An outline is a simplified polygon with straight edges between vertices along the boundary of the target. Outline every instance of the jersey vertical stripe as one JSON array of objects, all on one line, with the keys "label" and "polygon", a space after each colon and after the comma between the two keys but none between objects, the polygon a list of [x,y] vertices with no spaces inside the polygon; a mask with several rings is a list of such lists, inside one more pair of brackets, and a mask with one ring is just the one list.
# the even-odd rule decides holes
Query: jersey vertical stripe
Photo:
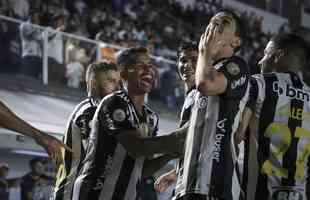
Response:
[{"label": "jersey vertical stripe", "polygon": [[[193,167],[187,165],[196,165],[200,150],[202,139],[202,134],[198,134],[203,132],[204,117],[206,112],[207,101],[207,97],[203,96],[198,91],[194,99],[195,103],[192,107],[191,115],[189,120],[197,122],[194,127],[191,123],[189,129],[189,133],[193,134],[187,134],[186,142],[186,146],[191,146],[192,148],[187,151],[184,156],[183,161],[189,161],[187,162],[183,162],[183,167],[182,174],[180,173],[178,174],[178,178],[176,186],[176,190],[175,193],[177,198],[185,193],[184,192],[189,190],[193,190],[191,185],[196,182],[195,180],[197,176],[195,170],[189,170],[193,168]],[[191,183],[187,182],[190,176],[192,179]],[[195,141],[194,138],[198,138]]]},{"label": "jersey vertical stripe", "polygon": [[[258,96],[256,110],[258,121],[257,126],[258,130],[253,129],[252,135],[255,139],[250,145],[250,154],[257,153],[258,177],[256,182],[250,180],[250,175],[248,175],[248,187],[247,189],[248,199],[252,199],[249,194],[254,190],[256,192],[255,199],[289,199],[293,198],[306,200],[306,191],[308,167],[307,167],[310,151],[310,119],[308,115],[309,109],[310,94],[309,87],[304,84],[297,74],[289,72],[290,73],[274,73],[255,76],[259,86]],[[255,165],[255,161],[249,157],[248,163],[249,169],[249,173],[251,173],[251,166]],[[257,148],[251,148],[251,145],[257,143],[257,145],[252,146]]]},{"label": "jersey vertical stripe", "polygon": [[[265,97],[264,102],[262,108],[260,120],[259,125],[258,142],[259,144],[258,151],[262,153],[258,153],[258,162],[261,163],[268,159],[270,150],[270,140],[264,137],[265,130],[267,129],[268,125],[274,121],[274,117],[275,115],[278,98],[277,94],[274,92],[272,87],[273,83],[277,81],[278,80],[276,76],[272,74],[268,76],[270,77],[264,79],[265,84]],[[259,174],[257,181],[257,185],[258,187],[255,194],[256,198],[268,199],[268,188],[267,182],[268,184],[268,178],[266,174],[262,174],[260,173],[262,169],[261,170],[261,167],[257,169],[259,170],[258,174]]]},{"label": "jersey vertical stripe", "polygon": [[[283,168],[288,169],[288,177],[286,178],[282,178],[282,186],[286,186],[295,185],[295,176],[296,166],[291,163],[296,163],[297,155],[297,147],[299,140],[299,138],[295,137],[295,132],[297,127],[301,127],[302,123],[302,119],[297,119],[292,116],[294,115],[290,115],[288,122],[288,126],[290,130],[291,134],[292,141],[290,146],[284,155],[283,160]],[[303,106],[304,102],[302,100],[296,99],[291,99],[290,106],[290,111],[295,110],[299,110],[299,109],[303,110]],[[292,81],[292,85],[294,88],[301,89],[303,88],[303,85],[301,81],[297,75],[293,73],[290,73],[290,78]]]},{"label": "jersey vertical stripe", "polygon": [[90,130],[88,126],[96,109],[96,105],[92,103],[92,98],[88,98],[83,101],[75,108],[68,121],[66,132],[64,139],[64,143],[71,148],[74,153],[74,158],[71,152],[64,150],[64,165],[60,166],[58,172],[54,196],[54,199],[58,200],[65,199],[70,199],[72,195],[73,183],[78,174],[79,169],[82,161],[85,155],[84,151],[86,147],[82,143],[87,144],[87,138]]},{"label": "jersey vertical stripe", "polygon": [[240,117],[245,105],[248,93],[248,73],[246,63],[240,58],[233,57],[218,61],[214,66],[216,70],[223,74],[227,79],[227,84],[226,91],[222,94],[214,96],[210,96],[206,97],[201,94],[197,95],[190,120],[190,126],[187,135],[184,162],[184,171],[182,183],[177,186],[177,198],[181,198],[191,194],[203,195],[208,199],[216,199],[235,200],[239,199],[240,189],[240,185],[236,169],[237,158],[234,141],[234,137],[240,121]]},{"label": "jersey vertical stripe", "polygon": [[157,130],[158,120],[157,115],[144,105],[143,110],[146,116],[146,119],[138,115],[133,105],[126,92],[120,91],[112,94],[103,99],[98,108],[94,117],[94,121],[87,150],[87,154],[82,171],[74,185],[74,189],[73,200],[117,200],[121,199],[128,200],[134,200],[136,196],[136,186],[142,174],[142,169],[145,157],[137,158],[132,157],[118,141],[114,134],[127,134],[126,130],[140,129],[147,132],[142,134],[147,137],[149,133],[149,136],[154,136]]},{"label": "jersey vertical stripe", "polygon": [[[187,93],[182,109],[180,117],[179,128],[180,128],[185,124],[189,122],[191,115],[193,106],[195,101],[196,95],[200,95],[198,94],[199,92],[195,89],[193,89]],[[182,157],[178,159],[176,168],[177,178],[176,188],[182,183],[183,173],[183,169],[184,157]],[[178,191],[178,189],[175,190]]]}]

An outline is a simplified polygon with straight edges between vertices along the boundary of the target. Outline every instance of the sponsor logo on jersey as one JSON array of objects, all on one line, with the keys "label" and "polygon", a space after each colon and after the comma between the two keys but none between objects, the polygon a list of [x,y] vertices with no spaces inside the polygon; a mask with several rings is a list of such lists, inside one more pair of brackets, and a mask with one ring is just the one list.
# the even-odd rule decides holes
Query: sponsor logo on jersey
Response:
[{"label": "sponsor logo on jersey", "polygon": [[279,96],[284,95],[292,99],[296,99],[298,100],[305,101],[309,102],[310,100],[310,94],[305,91],[304,90],[295,88],[290,85],[286,84],[286,86],[284,87],[280,86],[279,82],[274,82],[273,85],[273,91],[277,93],[278,93]]},{"label": "sponsor logo on jersey", "polygon": [[242,76],[240,79],[236,80],[231,83],[231,88],[234,89],[241,86],[245,84],[246,80],[246,76]]},{"label": "sponsor logo on jersey", "polygon": [[282,190],[278,190],[273,193],[272,198],[274,200],[303,200],[303,196],[300,191],[294,190],[290,190],[280,189]]},{"label": "sponsor logo on jersey", "polygon": [[222,139],[223,139],[225,135],[223,133],[225,133],[226,132],[225,127],[225,123],[227,120],[226,118],[222,120],[217,123],[217,127],[222,133],[217,133],[215,136],[215,140],[213,152],[213,160],[216,160],[214,161],[218,162],[220,161],[220,157],[221,147]]}]

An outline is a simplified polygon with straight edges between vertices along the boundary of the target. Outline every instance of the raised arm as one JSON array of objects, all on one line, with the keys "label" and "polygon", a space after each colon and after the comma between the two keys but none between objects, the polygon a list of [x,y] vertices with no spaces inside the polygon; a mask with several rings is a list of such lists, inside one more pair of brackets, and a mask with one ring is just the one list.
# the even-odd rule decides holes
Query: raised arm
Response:
[{"label": "raised arm", "polygon": [[30,137],[34,139],[38,144],[42,146],[53,159],[56,159],[56,162],[61,162],[62,158],[61,153],[61,148],[66,148],[71,151],[68,147],[67,147],[60,141],[54,137],[47,134],[35,128],[20,118],[14,113],[1,101],[0,102],[0,126],[7,129],[17,132]]},{"label": "raised arm", "polygon": [[207,28],[206,32],[202,35],[199,44],[199,52],[195,77],[197,89],[203,94],[207,96],[212,95],[216,95],[224,93],[226,89],[227,85],[227,80],[223,73],[217,71],[213,65],[214,59],[222,47],[221,41],[218,41],[218,35],[219,35],[217,26],[212,25]]}]

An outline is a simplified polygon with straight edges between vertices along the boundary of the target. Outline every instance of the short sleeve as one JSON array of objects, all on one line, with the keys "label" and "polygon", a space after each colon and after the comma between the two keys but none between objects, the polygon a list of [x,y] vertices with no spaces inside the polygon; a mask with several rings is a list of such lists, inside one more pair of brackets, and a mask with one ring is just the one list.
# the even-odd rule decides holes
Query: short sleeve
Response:
[{"label": "short sleeve", "polygon": [[230,98],[235,98],[239,99],[243,97],[247,89],[248,82],[249,76],[248,68],[246,62],[242,59],[238,57],[232,57],[222,62],[220,66],[217,70],[218,72],[222,72],[226,78],[227,80],[227,85],[226,90],[223,96]]},{"label": "short sleeve", "polygon": [[122,98],[117,96],[116,96],[111,99],[106,99],[107,102],[102,102],[99,107],[99,115],[98,115],[100,126],[105,131],[109,134],[111,135],[118,134],[126,130],[131,130],[136,128],[134,124],[133,119],[131,119],[130,114],[129,103]]}]

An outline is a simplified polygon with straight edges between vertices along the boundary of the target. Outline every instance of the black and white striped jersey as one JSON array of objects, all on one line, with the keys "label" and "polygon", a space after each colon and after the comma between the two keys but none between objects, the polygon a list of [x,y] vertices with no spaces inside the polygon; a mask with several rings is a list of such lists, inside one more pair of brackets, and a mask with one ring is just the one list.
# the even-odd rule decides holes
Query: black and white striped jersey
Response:
[{"label": "black and white striped jersey", "polygon": [[247,65],[240,57],[233,57],[221,60],[215,64],[216,70],[224,74],[228,82],[226,90],[223,94],[216,96],[204,96],[200,94],[196,96],[195,102],[190,120],[190,126],[187,135],[184,160],[183,172],[183,176],[176,187],[176,198],[180,198],[185,195],[192,194],[201,194],[214,199],[219,199],[232,200],[239,199],[240,187],[236,169],[235,166],[237,158],[234,142],[234,136],[240,121],[241,114],[245,106],[248,93],[248,81],[249,77]]},{"label": "black and white striped jersey", "polygon": [[310,186],[309,182],[310,150],[310,89],[297,74],[290,72],[285,73],[272,73],[259,75],[255,75],[251,81],[250,98],[247,106],[255,112],[255,117],[250,124],[251,129],[247,151],[248,154],[245,172],[245,188],[247,199],[252,200],[258,200],[262,199],[271,200],[296,200],[306,200],[310,198],[309,194]]},{"label": "black and white striped jersey", "polygon": [[90,132],[90,124],[93,117],[95,113],[97,106],[95,102],[92,98],[87,98],[79,104],[76,107],[68,120],[66,132],[64,136],[64,143],[72,149],[73,153],[66,150],[63,151],[64,159],[64,163],[59,167],[56,180],[56,184],[53,197],[56,200],[60,200],[71,199],[72,197],[73,184],[78,174],[81,162],[84,159],[86,147],[88,143],[88,139]]},{"label": "black and white striped jersey", "polygon": [[180,116],[179,127],[179,128],[183,126],[185,124],[190,120],[191,112],[193,106],[195,101],[195,97],[198,91],[194,88],[191,88],[187,93],[183,104]]},{"label": "black and white striped jersey", "polygon": [[[180,117],[179,128],[180,128],[185,124],[188,122],[189,122],[192,110],[195,100],[196,95],[199,93],[196,89],[191,89],[187,94],[185,98],[184,103],[182,108]],[[184,158],[182,157],[177,160],[176,169],[177,177],[177,181],[176,186],[180,185],[177,183],[181,182],[183,175],[183,164]]]},{"label": "black and white striped jersey", "polygon": [[145,157],[134,159],[118,141],[114,135],[125,134],[126,130],[140,129],[143,137],[150,137],[156,135],[158,128],[158,116],[152,110],[145,106],[143,108],[143,116],[139,115],[135,108],[126,91],[118,91],[104,98],[97,109],[93,121],[86,158],[83,163],[83,168],[74,185],[73,200],[134,200],[136,196],[136,186],[141,177]]}]

